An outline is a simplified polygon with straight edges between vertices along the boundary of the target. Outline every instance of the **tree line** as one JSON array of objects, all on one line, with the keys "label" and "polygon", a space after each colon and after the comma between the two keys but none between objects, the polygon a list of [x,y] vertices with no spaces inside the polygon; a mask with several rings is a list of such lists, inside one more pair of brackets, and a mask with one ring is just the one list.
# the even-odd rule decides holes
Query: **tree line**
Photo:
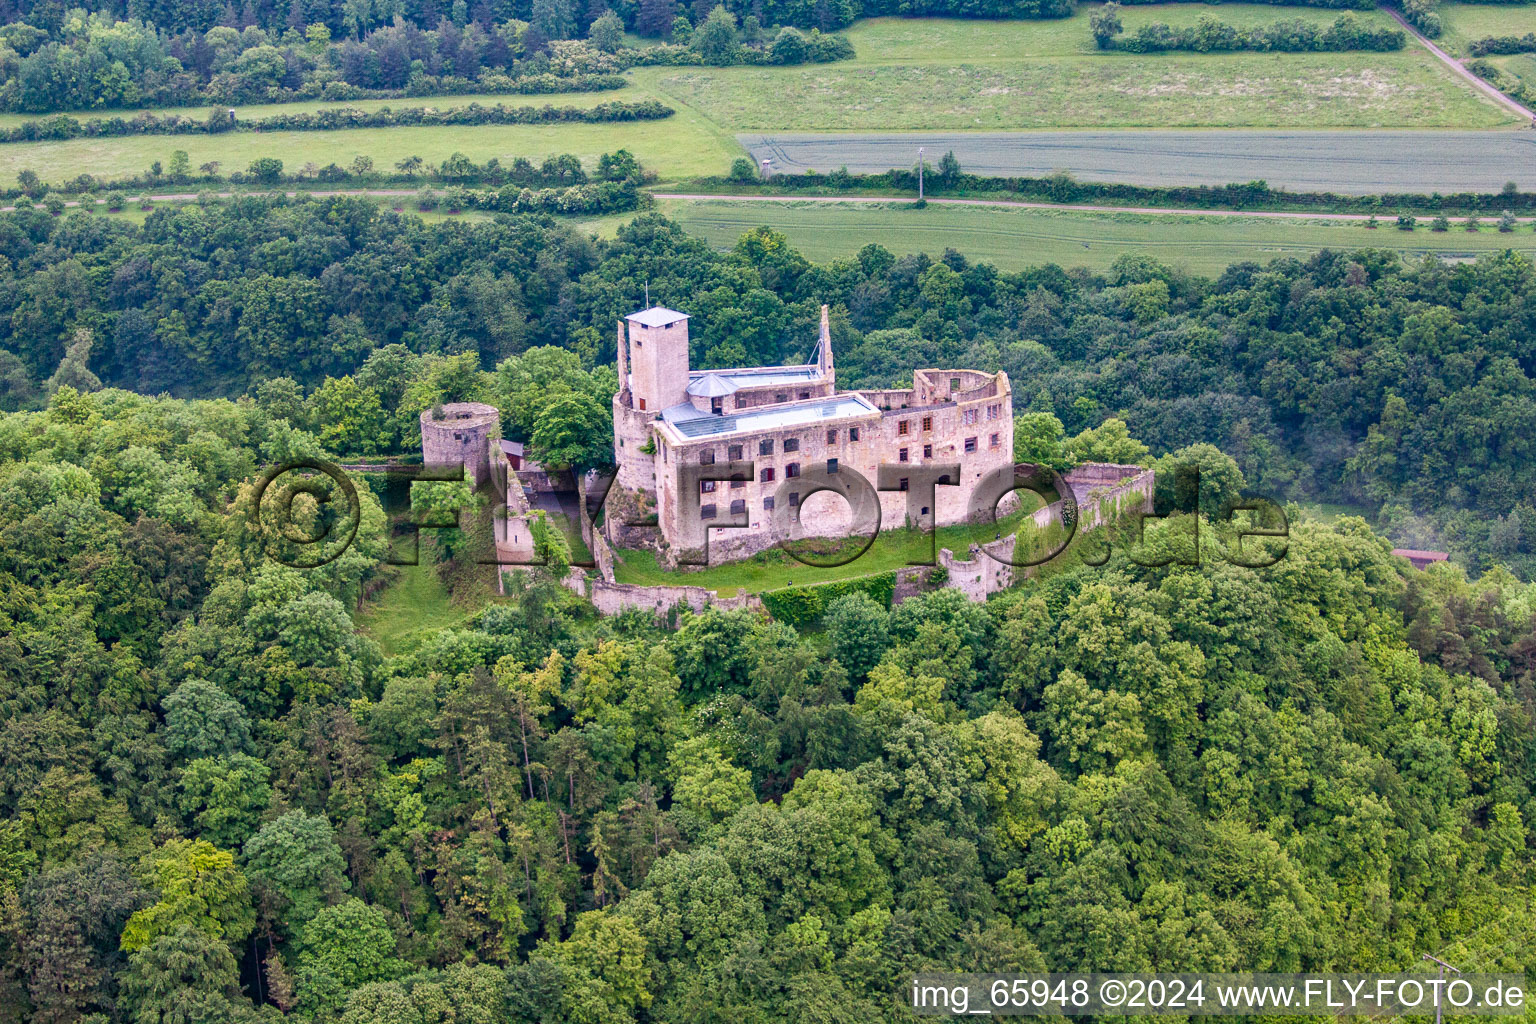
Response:
[{"label": "tree line", "polygon": [[[0,191],[0,198],[36,200],[54,196],[78,195],[93,203],[98,189],[109,186],[104,196],[114,213],[134,189],[197,188],[224,185],[263,185],[349,184],[359,186],[429,181],[497,186],[560,187],[585,184],[589,178],[579,158],[571,154],[546,157],[538,166],[521,156],[504,165],[498,157],[479,165],[458,151],[439,163],[430,163],[417,156],[402,158],[392,168],[376,168],[371,157],[359,154],[344,166],[334,162],[323,167],[313,162],[289,171],[277,157],[258,158],[244,170],[221,174],[221,162],[209,161],[193,172],[187,152],[174,149],[167,165],[155,160],[143,175],[103,182],[87,174],[63,183],[45,184],[34,171],[24,170],[18,175],[18,188]],[[600,155],[596,169],[596,179],[606,182],[631,181],[639,184],[647,175],[627,149]]]},{"label": "tree line", "polygon": [[1236,51],[1287,52],[1395,51],[1403,48],[1406,37],[1402,30],[1393,28],[1378,29],[1363,25],[1350,14],[1342,15],[1326,29],[1297,19],[1244,29],[1220,22],[1209,15],[1202,14],[1194,26],[1175,28],[1165,23],[1152,23],[1141,26],[1134,34],[1121,38],[1124,29],[1117,0],[1111,0],[1091,16],[1090,29],[1099,49],[1142,53],[1184,50],[1199,52],[1232,52]]},{"label": "tree line", "polygon": [[1490,61],[1479,57],[1465,62],[1465,67],[1504,93],[1529,107],[1536,104],[1536,91],[1520,76],[1506,71]]},{"label": "tree line", "polygon": [[1488,37],[1472,41],[1468,47],[1470,54],[1475,57],[1494,55],[1505,55],[1536,52],[1536,33],[1527,33],[1523,36],[1506,36]]},{"label": "tree line", "polygon": [[[1398,209],[1479,213],[1536,209],[1536,192],[1521,191],[1516,183],[1509,182],[1498,192],[1342,194],[1326,192],[1296,192],[1272,187],[1262,180],[1222,185],[1156,186],[1080,181],[1061,171],[1043,177],[978,175],[965,172],[951,150],[936,164],[925,161],[924,187],[929,192],[962,196],[993,195],[1045,200],[1058,203],[1093,201],[1135,205],[1192,206],[1233,209],[1316,209],[1346,212],[1381,213]],[[826,173],[811,170],[798,174],[775,174],[770,187],[777,191],[833,192],[867,190],[917,192],[920,177],[915,165],[911,170],[897,169],[875,173],[851,173],[845,167]],[[736,159],[729,174],[695,179],[693,187],[734,191],[745,185],[763,185],[751,160]],[[1497,71],[1487,62],[1470,61],[1469,68],[1480,73]]]},{"label": "tree line", "polygon": [[[1331,9],[1343,9],[1364,11],[1375,9],[1376,5],[1369,0],[1258,0],[1260,2],[1283,6],[1304,6]],[[1141,5],[1182,2],[1181,0],[1117,0],[1127,5]]]},{"label": "tree line", "polygon": [[142,113],[128,120],[120,117],[82,120],[61,114],[0,129],[0,143],[141,135],[223,134],[229,132],[329,131],[398,126],[488,125],[588,123],[665,119],[676,112],[655,99],[638,102],[605,102],[590,107],[520,106],[470,104],[440,109],[413,107],[396,110],[386,107],[371,110],[343,107],[304,112],[285,112],[252,119],[236,118],[216,108],[203,118]]},{"label": "tree line", "polygon": [[644,214],[605,242],[533,216],[429,225],[356,197],[282,199],[244,195],[228,202],[152,210],[143,227],[74,214],[56,218],[36,209],[0,217],[0,347],[0,400],[13,409],[39,404],[82,328],[91,333],[82,364],[106,384],[154,393],[232,396],[276,375],[309,387],[355,372],[376,348],[398,344],[415,353],[471,356],[486,368],[537,345],[569,349],[589,368],[614,360],[611,326],[644,296],[690,311],[695,366],[775,365],[805,360],[823,301],[832,305],[841,387],[899,384],[902,366],[971,365],[1008,371],[1019,411],[1050,413],[1071,436],[1117,416],[1157,455],[1207,441],[1233,456],[1252,485],[1278,497],[1357,507],[1406,546],[1450,550],[1475,570],[1503,562],[1524,578],[1536,572],[1536,458],[1526,451],[1532,365],[1518,333],[1536,293],[1529,260],[1512,251],[1454,265],[1368,250],[1234,266],[1213,280],[1150,261],[1128,259],[1106,274],[1047,266],[1008,274],[953,253],[897,255],[874,245],[853,258],[812,265],[775,233],[755,230],[724,254],[654,214]]},{"label": "tree line", "polygon": [[342,31],[318,22],[272,30],[245,23],[200,28],[121,18],[123,11],[87,13],[79,8],[58,22],[40,16],[0,27],[0,109],[39,113],[67,110],[277,102],[304,99],[343,100],[483,92],[501,94],[579,91],[619,87],[612,76],[632,65],[648,63],[797,63],[841,59],[852,54],[847,41],[766,30],[758,14],[750,14],[740,30],[699,19],[700,45],[689,46],[689,20],[670,18],[662,32],[678,44],[635,48],[624,45],[625,22],[602,7],[579,26],[569,11],[554,10],[541,1],[530,20],[492,20],[488,10],[475,20],[442,18],[428,26],[398,19],[366,28],[351,24]]}]

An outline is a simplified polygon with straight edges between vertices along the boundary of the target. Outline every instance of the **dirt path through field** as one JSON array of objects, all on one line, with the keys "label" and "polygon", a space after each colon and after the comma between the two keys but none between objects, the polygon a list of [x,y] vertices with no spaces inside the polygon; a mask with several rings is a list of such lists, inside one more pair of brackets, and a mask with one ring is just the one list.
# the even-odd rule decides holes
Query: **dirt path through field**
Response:
[{"label": "dirt path through field", "polygon": [[[1368,222],[1373,215],[1323,212],[1197,209],[1089,204],[1066,204],[996,199],[930,198],[925,201],[933,205],[985,206],[1024,209],[1127,214],[1354,222]],[[824,196],[675,193],[651,193],[657,199],[697,201],[846,204],[912,204],[916,198],[911,195],[858,196]],[[415,197],[418,190],[365,190],[287,191],[287,197],[306,195],[320,198],[338,196],[361,196],[383,198]],[[146,196],[152,202],[193,202],[199,198],[199,193],[166,193]],[[212,195],[221,199],[256,193],[219,192]],[[1378,223],[1389,224],[1393,218],[1377,216]],[[16,206],[2,206],[0,212],[13,212]],[[1451,217],[1451,223],[1464,223],[1467,218]],[[79,201],[66,201],[66,207],[79,207]],[[1536,222],[1536,217],[1521,217],[1520,222]],[[104,201],[96,200],[95,205],[102,206]]]},{"label": "dirt path through field", "polygon": [[1466,68],[1460,61],[1453,57],[1421,33],[1396,10],[1383,4],[1381,8],[1433,55],[1459,76],[1502,106],[1523,117],[1533,117],[1533,112]]}]

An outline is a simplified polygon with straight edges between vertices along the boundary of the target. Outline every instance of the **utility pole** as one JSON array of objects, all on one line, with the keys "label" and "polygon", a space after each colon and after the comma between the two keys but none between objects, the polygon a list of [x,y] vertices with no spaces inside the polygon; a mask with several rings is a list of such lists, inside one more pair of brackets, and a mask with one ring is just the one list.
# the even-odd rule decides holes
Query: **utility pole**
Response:
[{"label": "utility pole", "polygon": [[924,162],[923,158],[924,152],[924,147],[919,147],[918,153],[919,191],[919,201],[924,201]]},{"label": "utility pole", "polygon": [[1445,973],[1447,969],[1457,974],[1462,974],[1460,970],[1433,955],[1425,953],[1422,958],[1436,963],[1439,967],[1438,976],[1441,982],[1437,993],[1436,1004],[1436,1024],[1442,1024],[1442,1015],[1444,995],[1444,983]]}]

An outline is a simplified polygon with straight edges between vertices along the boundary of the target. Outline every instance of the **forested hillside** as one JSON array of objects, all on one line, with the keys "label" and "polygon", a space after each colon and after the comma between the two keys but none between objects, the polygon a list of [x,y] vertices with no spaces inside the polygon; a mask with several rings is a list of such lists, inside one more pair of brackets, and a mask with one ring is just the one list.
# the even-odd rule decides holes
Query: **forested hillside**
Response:
[{"label": "forested hillside", "polygon": [[[1296,527],[1287,557],[1272,569],[1109,566],[1062,571],[982,606],[946,589],[887,611],[861,594],[838,599],[814,635],[738,612],[684,618],[674,633],[640,615],[601,621],[548,577],[387,657],[350,619],[359,593],[381,574],[382,515],[365,487],[359,540],[342,559],[308,573],[269,562],[250,518],[255,467],[324,450],[292,417],[248,401],[189,401],[59,385],[43,410],[0,416],[0,1019],[30,1021],[269,1021],[416,1022],[869,1021],[899,1019],[893,996],[914,970],[1357,970],[1410,966],[1426,948],[1478,968],[1535,971],[1529,905],[1536,746],[1532,588],[1496,571],[1470,584],[1450,565],[1410,576],[1360,520]],[[1278,288],[1282,309],[1348,289],[1380,300],[1428,273],[1377,269],[1375,282],[1327,284],[1329,262],[1233,275],[1232,288],[1196,303],[1207,285],[1030,280],[1020,310],[1052,345],[1040,304],[1120,325],[1119,302],[1242,309]],[[588,264],[641,273],[665,248],[694,255],[694,281],[771,281],[787,295],[854,270],[811,270],[753,247],[719,260],[651,221]],[[1462,271],[1467,295],[1525,273],[1507,262]],[[193,243],[215,210],[156,217]],[[478,232],[537,240],[553,230],[529,221]],[[972,267],[965,290],[1014,288]],[[915,273],[931,301],[953,270]],[[1003,307],[978,301],[961,320],[980,337],[976,315]],[[878,278],[900,303],[900,263]],[[603,291],[589,270],[586,302]]]},{"label": "forested hillside", "polygon": [[[228,203],[155,210],[143,226],[35,210],[0,217],[0,408],[31,408],[82,368],[108,385],[191,396],[232,396],[259,389],[303,405],[304,391],[357,387],[402,421],[393,432],[351,431],[371,450],[414,447],[413,418],[426,404],[399,408],[408,381],[428,371],[388,354],[365,372],[368,356],[392,345],[420,358],[466,355],[483,371],[539,345],[568,349],[588,371],[613,365],[613,324],[649,296],[692,313],[693,365],[768,364],[807,358],[821,302],[832,304],[840,387],[890,385],[920,366],[965,365],[1009,372],[1017,411],[1054,414],[1071,435],[1118,415],[1156,455],[1206,441],[1234,456],[1251,486],[1279,498],[1347,503],[1376,515],[1410,546],[1447,547],[1476,571],[1500,561],[1527,579],[1536,569],[1536,401],[1530,333],[1536,326],[1536,271],[1513,252],[1456,265],[1365,251],[1233,266],[1213,281],[1143,259],[1125,259],[1105,276],[1051,266],[1007,274],[954,253],[897,255],[872,244],[854,258],[813,266],[766,228],[747,235],[729,253],[718,253],[659,216],[644,215],[608,243],[535,217],[432,224],[382,211],[366,200],[285,201],[248,196]],[[448,389],[463,399],[480,387],[470,374]],[[347,421],[330,416],[329,428],[347,433]]]}]

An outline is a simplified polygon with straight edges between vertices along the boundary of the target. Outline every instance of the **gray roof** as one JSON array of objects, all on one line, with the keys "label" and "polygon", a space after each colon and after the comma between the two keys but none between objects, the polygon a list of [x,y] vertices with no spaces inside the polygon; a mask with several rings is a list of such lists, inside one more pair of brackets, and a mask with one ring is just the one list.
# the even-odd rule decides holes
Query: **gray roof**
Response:
[{"label": "gray roof", "polygon": [[503,453],[520,456],[524,455],[525,449],[523,443],[504,439],[500,440],[500,447]]},{"label": "gray roof", "polygon": [[665,422],[672,423],[701,418],[708,418],[712,415],[696,408],[690,403],[685,402],[665,408],[661,413],[661,417]]},{"label": "gray roof", "polygon": [[687,394],[702,397],[720,397],[731,394],[738,390],[738,386],[733,382],[714,373],[709,373],[692,381],[686,389]]},{"label": "gray roof", "polygon": [[[685,438],[692,439],[715,435],[776,429],[788,426],[810,425],[830,420],[879,414],[879,410],[860,394],[846,393],[832,398],[774,405],[721,416],[700,413],[689,406],[675,406],[664,411],[663,418]],[[694,412],[693,416],[674,417],[670,414],[685,409]]]},{"label": "gray roof", "polygon": [[646,327],[654,328],[667,326],[680,320],[688,319],[688,315],[662,306],[655,306],[648,309],[629,315],[626,319]]},{"label": "gray roof", "polygon": [[818,366],[812,364],[801,366],[781,366],[750,368],[734,368],[709,371],[690,370],[690,379],[695,381],[710,375],[719,377],[736,388],[746,388],[809,382],[819,379],[823,376]]}]

